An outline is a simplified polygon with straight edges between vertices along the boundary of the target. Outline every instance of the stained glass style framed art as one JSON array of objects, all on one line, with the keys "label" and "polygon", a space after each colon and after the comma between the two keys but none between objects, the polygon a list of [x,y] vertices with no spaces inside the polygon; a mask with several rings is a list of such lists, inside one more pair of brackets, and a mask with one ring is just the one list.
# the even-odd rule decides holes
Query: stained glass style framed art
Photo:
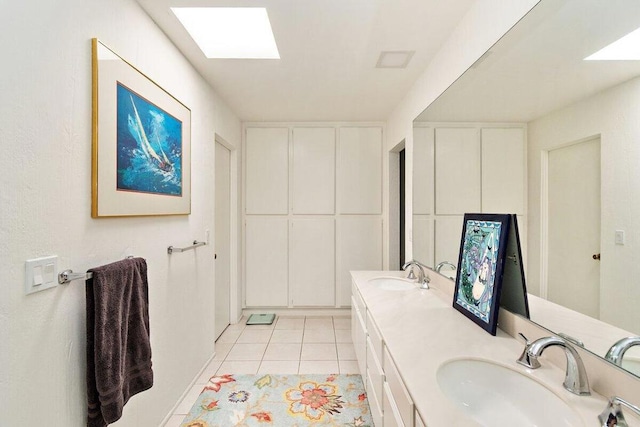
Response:
[{"label": "stained glass style framed art", "polygon": [[496,334],[500,297],[505,263],[507,243],[510,228],[511,214],[465,214],[463,222],[462,235],[458,263],[458,268],[453,303],[454,308],[462,313],[492,335]]}]

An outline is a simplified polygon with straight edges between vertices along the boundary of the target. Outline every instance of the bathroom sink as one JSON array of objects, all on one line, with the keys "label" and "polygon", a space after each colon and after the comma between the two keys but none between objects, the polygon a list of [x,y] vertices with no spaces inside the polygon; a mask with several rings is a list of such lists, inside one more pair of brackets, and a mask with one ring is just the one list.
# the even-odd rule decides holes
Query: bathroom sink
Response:
[{"label": "bathroom sink", "polygon": [[445,363],[437,370],[437,381],[442,392],[464,412],[480,424],[486,426],[508,425],[517,426],[578,426],[584,424],[579,416],[562,400],[554,393],[536,381],[512,369],[486,361],[471,359],[461,359]]},{"label": "bathroom sink", "polygon": [[380,289],[386,290],[390,290],[403,291],[418,288],[414,281],[407,279],[395,277],[378,277],[369,280],[368,282],[371,283]]}]

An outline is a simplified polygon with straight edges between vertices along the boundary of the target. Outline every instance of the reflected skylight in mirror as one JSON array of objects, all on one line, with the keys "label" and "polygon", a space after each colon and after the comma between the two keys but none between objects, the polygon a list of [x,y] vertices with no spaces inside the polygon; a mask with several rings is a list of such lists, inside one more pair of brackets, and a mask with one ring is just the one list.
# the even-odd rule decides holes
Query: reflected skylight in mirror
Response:
[{"label": "reflected skylight in mirror", "polygon": [[175,7],[171,9],[204,54],[208,58],[245,59],[280,59],[279,54],[267,12],[265,8],[239,7],[191,7],[185,8]]},{"label": "reflected skylight in mirror", "polygon": [[614,42],[595,53],[584,59],[586,60],[640,60],[640,27],[632,32]]}]

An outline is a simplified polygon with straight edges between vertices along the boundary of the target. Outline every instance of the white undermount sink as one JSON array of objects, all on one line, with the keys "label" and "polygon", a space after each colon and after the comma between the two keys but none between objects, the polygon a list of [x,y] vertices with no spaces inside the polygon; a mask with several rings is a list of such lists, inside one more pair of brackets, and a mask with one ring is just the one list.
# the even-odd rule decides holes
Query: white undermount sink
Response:
[{"label": "white undermount sink", "polygon": [[442,391],[458,408],[483,426],[564,426],[571,427],[584,425],[581,419],[567,404],[554,393],[541,384],[515,370],[487,361],[472,359],[460,359],[447,362],[437,370],[437,382]]},{"label": "white undermount sink", "polygon": [[389,290],[404,291],[418,288],[415,282],[411,280],[397,277],[376,277],[378,278],[369,279],[368,282],[371,283],[380,289]]}]

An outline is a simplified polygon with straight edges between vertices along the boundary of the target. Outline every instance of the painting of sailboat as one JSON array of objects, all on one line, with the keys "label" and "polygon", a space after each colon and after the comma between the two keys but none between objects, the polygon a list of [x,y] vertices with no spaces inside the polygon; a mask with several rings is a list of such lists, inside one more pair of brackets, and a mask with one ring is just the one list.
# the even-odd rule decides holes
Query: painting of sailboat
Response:
[{"label": "painting of sailboat", "polygon": [[182,122],[120,83],[117,84],[117,190],[175,196],[182,196]]}]

